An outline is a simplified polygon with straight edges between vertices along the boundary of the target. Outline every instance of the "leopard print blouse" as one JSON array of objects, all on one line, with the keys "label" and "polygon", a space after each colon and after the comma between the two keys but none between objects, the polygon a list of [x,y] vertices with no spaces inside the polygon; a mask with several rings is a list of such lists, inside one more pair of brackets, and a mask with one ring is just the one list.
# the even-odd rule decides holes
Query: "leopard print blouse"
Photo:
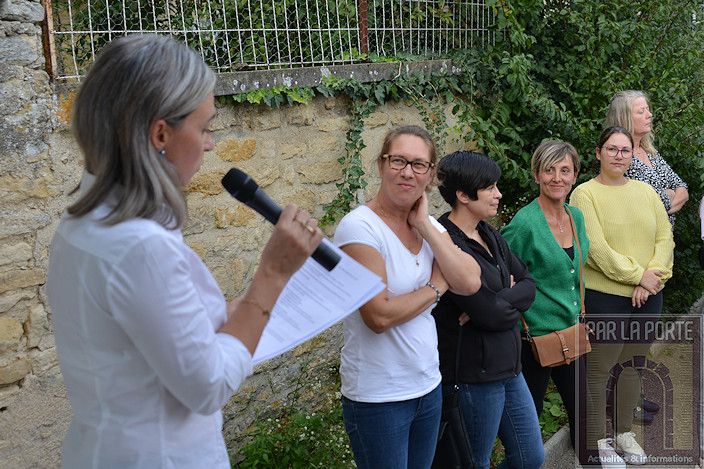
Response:
[{"label": "leopard print blouse", "polygon": [[[653,167],[648,166],[634,155],[630,166],[625,175],[628,178],[644,182],[652,186],[656,191],[660,197],[667,212],[671,207],[671,202],[664,189],[670,189],[674,190],[679,187],[683,187],[688,188],[688,186],[677,174],[660,155],[656,150],[656,158],[649,153],[647,155]],[[674,229],[675,218],[674,214],[668,215],[670,222]]]}]

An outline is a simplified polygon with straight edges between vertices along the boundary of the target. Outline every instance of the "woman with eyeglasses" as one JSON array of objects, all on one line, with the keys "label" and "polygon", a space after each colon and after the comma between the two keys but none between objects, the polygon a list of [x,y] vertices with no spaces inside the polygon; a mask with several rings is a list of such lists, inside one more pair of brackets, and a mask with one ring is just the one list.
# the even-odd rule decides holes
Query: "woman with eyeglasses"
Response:
[{"label": "woman with eyeglasses", "polygon": [[620,126],[628,129],[634,139],[633,158],[625,177],[650,184],[657,192],[668,214],[670,223],[674,227],[675,215],[689,199],[688,186],[680,177],[667,163],[653,145],[652,118],[648,97],[643,91],[625,90],[616,93],[611,99],[604,125],[605,127]]},{"label": "woman with eyeglasses", "polygon": [[[633,410],[640,395],[640,377],[636,370],[634,357],[646,357],[650,346],[645,336],[630,337],[627,332],[638,326],[644,315],[660,315],[662,307],[662,289],[672,273],[673,257],[673,243],[671,226],[661,200],[649,185],[625,177],[633,156],[633,139],[627,129],[618,126],[606,128],[602,133],[595,151],[601,170],[595,178],[576,187],[569,201],[583,212],[589,242],[589,254],[584,273],[586,286],[585,297],[586,314],[598,334],[593,349],[586,357],[587,385],[587,415],[586,450],[597,451],[602,467],[625,467],[624,461],[633,464],[645,464],[648,458],[631,430],[633,422]],[[613,417],[613,437],[607,437],[606,420],[606,390],[613,366],[621,365],[616,381],[616,396]],[[616,325],[616,331],[626,331],[609,343],[600,343],[607,337],[599,336],[601,325]]]},{"label": "woman with eyeglasses", "polygon": [[471,256],[458,250],[443,227],[428,214],[427,189],[434,176],[436,156],[434,143],[427,131],[417,126],[404,126],[387,133],[377,163],[382,182],[377,195],[365,205],[358,207],[341,219],[333,241],[352,257],[382,278],[387,288],[344,320],[344,340],[340,367],[344,421],[358,468],[429,468],[433,460],[441,414],[442,396],[435,324],[430,312],[448,289],[467,296],[476,292],[480,285],[480,268]]}]

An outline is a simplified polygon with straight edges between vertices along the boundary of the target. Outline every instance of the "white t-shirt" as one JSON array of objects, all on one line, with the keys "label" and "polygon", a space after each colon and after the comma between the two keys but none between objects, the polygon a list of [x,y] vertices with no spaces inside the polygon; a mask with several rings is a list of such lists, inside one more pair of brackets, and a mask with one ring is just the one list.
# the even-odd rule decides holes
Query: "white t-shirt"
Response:
[{"label": "white t-shirt", "polygon": [[[136,219],[109,226],[98,221],[110,209],[105,204],[84,217],[74,218],[64,213],[51,244],[48,290],[59,362],[74,415],[62,448],[62,468],[231,468],[222,433],[221,408],[252,371],[251,354],[237,338],[217,332],[226,320],[226,304],[220,289],[201,259],[183,242],[180,230],[168,230],[152,220]],[[85,173],[81,186],[82,192],[93,183],[94,177]]]},{"label": "white t-shirt", "polygon": [[[393,402],[421,397],[434,389],[441,382],[435,321],[431,315],[432,306],[412,319],[377,335],[365,325],[358,310],[351,314],[344,320],[344,345],[342,349],[340,370],[342,383],[342,394],[350,400],[370,403]],[[379,251],[385,262],[389,297],[396,297],[422,288],[430,279],[434,257],[431,248],[425,240],[417,256],[410,252],[387,225],[368,207],[360,206],[344,217],[337,228],[334,238],[335,245],[361,244],[369,246]],[[446,231],[434,218],[429,217],[440,233]]]}]

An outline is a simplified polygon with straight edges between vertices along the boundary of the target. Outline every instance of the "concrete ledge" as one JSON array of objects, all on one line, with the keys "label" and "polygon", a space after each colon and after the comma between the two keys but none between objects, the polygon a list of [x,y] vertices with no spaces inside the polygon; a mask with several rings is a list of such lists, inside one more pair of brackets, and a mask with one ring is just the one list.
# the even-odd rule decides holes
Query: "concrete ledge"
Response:
[{"label": "concrete ledge", "polygon": [[[218,73],[214,94],[216,96],[247,93],[258,89],[269,89],[273,87],[313,87],[321,85],[326,78],[332,77],[344,79],[354,79],[362,83],[366,83],[383,80],[390,80],[402,73],[409,75],[418,74],[429,75],[435,72],[450,74],[461,74],[461,69],[454,65],[451,60],[427,60],[423,61],[370,63],[328,66],[323,66],[223,73]],[[78,90],[80,84],[74,83],[55,82],[54,85],[56,94],[69,94]]]},{"label": "concrete ledge", "polygon": [[344,79],[354,79],[363,83],[392,79],[402,73],[409,75],[416,73],[424,75],[429,75],[434,72],[453,74],[458,74],[462,71],[449,60],[428,60],[424,61],[380,63],[367,63],[344,65],[279,69],[275,70],[247,71],[219,74],[214,95],[226,95],[246,93],[255,90],[276,87],[312,87],[320,85],[327,78],[334,77]]},{"label": "concrete ledge", "polygon": [[563,427],[544,443],[545,461],[540,469],[565,469],[575,467],[575,455],[571,446],[569,430],[568,427]]}]

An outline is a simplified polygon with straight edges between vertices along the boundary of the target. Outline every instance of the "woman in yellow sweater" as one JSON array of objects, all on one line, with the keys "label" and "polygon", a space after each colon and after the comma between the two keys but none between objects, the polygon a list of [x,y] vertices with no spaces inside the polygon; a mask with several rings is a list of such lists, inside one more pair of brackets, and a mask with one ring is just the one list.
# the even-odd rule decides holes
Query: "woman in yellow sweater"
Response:
[{"label": "woman in yellow sweater", "polygon": [[[596,157],[600,165],[600,175],[574,189],[569,203],[582,210],[590,243],[588,260],[585,270],[585,305],[588,319],[597,323],[607,321],[616,326],[616,331],[631,331],[631,324],[643,319],[643,314],[659,315],[662,308],[662,289],[672,273],[674,247],[668,216],[657,194],[648,184],[626,178],[625,174],[633,157],[633,139],[626,128],[614,126],[603,130],[596,149]],[[624,459],[631,464],[644,464],[648,458],[631,431],[634,408],[640,395],[640,379],[634,367],[628,365],[618,374],[613,426],[614,438],[606,438],[606,388],[613,365],[627,363],[635,357],[647,356],[650,342],[640,337],[619,336],[607,343],[599,343],[601,339],[597,333],[597,341],[587,359],[587,421],[586,444],[587,450],[598,449],[598,461],[605,467],[625,467]]]}]

